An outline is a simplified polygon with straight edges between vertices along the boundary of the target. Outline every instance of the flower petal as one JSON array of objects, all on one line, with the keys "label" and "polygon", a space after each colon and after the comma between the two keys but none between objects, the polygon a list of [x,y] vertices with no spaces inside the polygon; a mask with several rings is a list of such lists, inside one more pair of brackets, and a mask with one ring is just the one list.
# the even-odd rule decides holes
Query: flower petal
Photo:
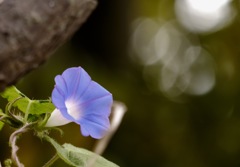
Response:
[{"label": "flower petal", "polygon": [[67,93],[67,86],[66,82],[62,76],[61,75],[57,75],[55,78],[55,81],[56,85],[63,96]]},{"label": "flower petal", "polygon": [[61,94],[57,86],[58,85],[56,85],[52,93],[52,101],[56,108],[60,110],[61,114],[68,119],[72,121],[76,120],[71,116],[66,105],[66,101],[64,97],[64,95],[62,95],[62,92]]},{"label": "flower petal", "polygon": [[92,115],[82,119],[80,122],[81,131],[84,137],[85,136],[89,136],[89,135],[94,138],[99,139],[103,137],[106,133],[110,127],[110,123],[108,118],[106,117],[102,117],[98,115]]},{"label": "flower petal", "polygon": [[98,115],[104,116],[108,117],[110,115],[112,103],[112,95],[110,94],[108,95],[94,99],[83,104],[82,103],[81,109],[82,107],[82,115],[84,116],[93,114]]},{"label": "flower petal", "polygon": [[64,95],[61,94],[63,93],[60,93],[58,88],[57,85],[56,85],[52,93],[52,100],[53,104],[57,107],[55,108],[62,109],[60,108],[65,108],[65,103],[64,105],[65,101]]},{"label": "flower petal", "polygon": [[82,96],[81,95],[82,103],[84,103],[90,101],[92,101],[99,98],[109,95],[111,95],[111,93],[107,91],[107,90],[97,83],[93,81],[92,81],[89,86],[88,86],[86,90]]},{"label": "flower petal", "polygon": [[[112,102],[113,104],[112,94],[96,82],[92,81],[90,77],[85,70],[80,67],[74,67],[66,70],[62,74],[55,77],[56,84],[54,89],[52,93],[52,102],[56,107],[58,112],[54,111],[48,121],[47,126],[55,125],[57,126],[65,124],[67,122],[74,122],[80,125],[83,136],[91,136],[98,139],[102,137],[106,133],[110,126],[109,117],[111,110]],[[54,123],[55,119],[51,117],[57,117],[61,123]]]},{"label": "flower petal", "polygon": [[63,72],[62,76],[66,83],[67,89],[68,90],[66,98],[75,98],[75,99],[80,97],[82,93],[86,90],[91,81],[91,79],[89,75],[87,74],[85,70],[80,67],[73,67],[68,69]]}]

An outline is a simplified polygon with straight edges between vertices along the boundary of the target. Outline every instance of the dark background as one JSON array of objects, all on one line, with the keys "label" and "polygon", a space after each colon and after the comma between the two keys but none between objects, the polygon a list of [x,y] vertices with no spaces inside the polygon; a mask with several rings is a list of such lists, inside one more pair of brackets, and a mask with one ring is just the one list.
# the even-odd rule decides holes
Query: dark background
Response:
[{"label": "dark background", "polygon": [[[240,167],[240,76],[239,72],[240,52],[240,18],[238,14],[240,5],[240,1],[233,1],[231,4],[236,13],[232,23],[218,30],[206,33],[196,33],[182,27],[178,21],[174,9],[174,0],[134,0],[130,1],[124,0],[119,1],[105,0],[100,0],[97,8],[86,22],[65,45],[58,49],[48,62],[29,74],[16,85],[22,92],[35,99],[42,99],[50,97],[53,88],[55,75],[62,73],[67,68],[80,65],[89,73],[92,78],[111,92],[115,100],[124,102],[128,109],[121,125],[109,144],[103,156],[123,167],[227,167]],[[190,93],[182,89],[177,95],[157,87],[156,80],[159,76],[153,70],[149,78],[145,76],[146,69],[157,68],[160,72],[164,64],[146,65],[132,58],[134,54],[131,48],[131,39],[133,32],[133,21],[141,17],[166,23],[170,22],[172,26],[185,34],[193,44],[199,45],[209,53],[213,65],[215,81],[213,87],[205,93],[199,94]],[[19,155],[22,161],[27,166],[41,166],[55,153],[49,144],[41,141],[32,134],[27,132],[19,141],[20,147]],[[81,137],[78,125],[70,124],[62,128],[65,132],[64,138],[54,133],[60,143],[69,142],[91,150],[95,142],[92,138]],[[0,153],[2,159],[9,156],[7,142],[11,129],[4,127],[0,139],[1,148]],[[59,161],[53,166],[67,166],[63,162]],[[203,64],[202,69],[206,69]]]}]

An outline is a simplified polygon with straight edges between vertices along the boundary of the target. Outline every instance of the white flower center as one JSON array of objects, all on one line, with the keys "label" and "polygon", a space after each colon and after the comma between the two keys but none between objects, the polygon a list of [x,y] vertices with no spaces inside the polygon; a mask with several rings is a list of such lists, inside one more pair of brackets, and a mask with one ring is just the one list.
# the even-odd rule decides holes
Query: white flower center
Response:
[{"label": "white flower center", "polygon": [[65,118],[58,109],[55,109],[51,114],[51,115],[47,122],[45,126],[48,127],[60,126],[70,123],[71,121]]},{"label": "white flower center", "polygon": [[77,103],[75,102],[77,101],[71,100],[67,100],[65,103],[67,110],[68,114],[74,118],[75,120],[79,120],[79,119],[81,116],[81,111]]}]

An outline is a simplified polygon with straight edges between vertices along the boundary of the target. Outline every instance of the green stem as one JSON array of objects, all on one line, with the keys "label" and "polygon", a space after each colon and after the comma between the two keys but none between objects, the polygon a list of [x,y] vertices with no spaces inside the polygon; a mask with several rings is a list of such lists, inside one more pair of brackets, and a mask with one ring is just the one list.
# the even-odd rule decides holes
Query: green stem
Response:
[{"label": "green stem", "polygon": [[59,157],[56,153],[43,167],[50,167],[55,161],[59,159]]},{"label": "green stem", "polygon": [[[59,159],[59,157],[57,153],[42,167],[50,167],[55,161]],[[52,144],[52,142],[51,142],[53,139],[47,135],[43,135],[45,136],[38,136],[43,139],[44,139],[48,142]]]},{"label": "green stem", "polygon": [[29,101],[26,111],[24,118],[25,122],[27,122],[28,117],[31,104],[32,104],[32,100],[29,100]]},{"label": "green stem", "polygon": [[46,124],[48,120],[50,114],[46,113],[43,119],[39,124],[38,126],[39,128],[43,128]]}]

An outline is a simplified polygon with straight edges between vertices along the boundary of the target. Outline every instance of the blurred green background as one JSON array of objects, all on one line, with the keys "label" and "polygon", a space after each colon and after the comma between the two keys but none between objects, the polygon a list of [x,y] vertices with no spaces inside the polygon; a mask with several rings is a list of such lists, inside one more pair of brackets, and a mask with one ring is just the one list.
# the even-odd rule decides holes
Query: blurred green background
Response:
[{"label": "blurred green background", "polygon": [[[115,99],[125,103],[128,110],[119,129],[112,139],[103,156],[123,167],[240,167],[240,72],[240,22],[240,1],[218,0],[209,2],[205,0],[157,0],[123,0],[119,1],[107,0],[99,0],[99,5],[87,21],[64,46],[58,49],[48,62],[19,81],[17,86],[22,92],[35,99],[42,99],[50,97],[53,88],[55,75],[62,73],[68,67],[81,66],[89,73],[92,78],[111,92]],[[19,154],[23,163],[27,166],[41,166],[55,153],[50,145],[27,133],[19,140],[20,148]],[[65,131],[64,137],[54,133],[60,143],[67,142],[92,150],[95,140],[80,136],[78,125],[70,124],[61,128]],[[1,160],[9,156],[7,140],[12,129],[4,127],[0,139],[1,148],[0,153]],[[57,167],[66,166],[61,160],[53,165]]]}]

